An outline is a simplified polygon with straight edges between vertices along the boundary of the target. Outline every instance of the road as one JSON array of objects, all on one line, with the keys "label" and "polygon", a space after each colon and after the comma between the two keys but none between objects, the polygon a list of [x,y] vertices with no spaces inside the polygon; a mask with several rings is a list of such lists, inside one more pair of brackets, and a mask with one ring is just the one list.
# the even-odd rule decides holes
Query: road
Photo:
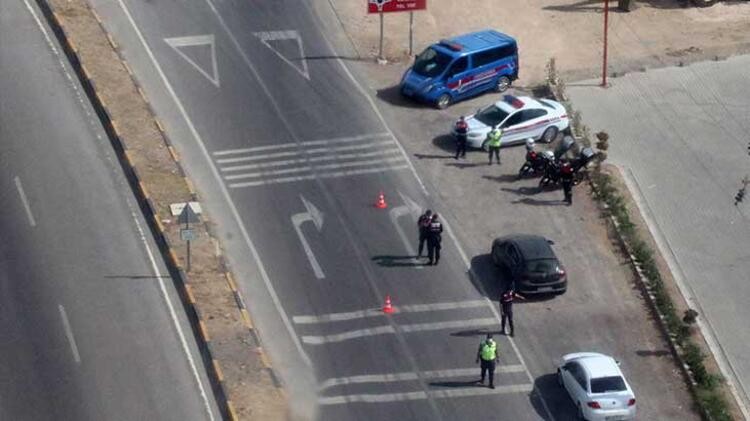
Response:
[{"label": "road", "polygon": [[750,237],[749,210],[747,202],[733,207],[733,200],[750,165],[747,153],[750,110],[747,67],[750,63],[750,56],[739,56],[724,61],[699,63],[681,68],[668,68],[612,79],[610,89],[593,88],[595,81],[570,84],[568,90],[575,106],[581,110],[585,122],[595,131],[606,130],[611,136],[609,160],[621,167],[656,240],[687,300],[701,315],[698,320],[723,368],[724,373],[733,382],[747,409],[750,386],[750,361],[747,356],[750,333],[746,328],[746,321],[750,315],[746,300],[750,293],[748,282]]},{"label": "road", "polygon": [[200,420],[220,419],[196,346],[174,285],[160,258],[111,146],[82,90],[34,5],[21,0],[11,0],[0,4],[0,140],[0,163],[3,210],[0,214],[0,330],[4,333],[0,348],[0,420],[113,420],[117,419]]}]

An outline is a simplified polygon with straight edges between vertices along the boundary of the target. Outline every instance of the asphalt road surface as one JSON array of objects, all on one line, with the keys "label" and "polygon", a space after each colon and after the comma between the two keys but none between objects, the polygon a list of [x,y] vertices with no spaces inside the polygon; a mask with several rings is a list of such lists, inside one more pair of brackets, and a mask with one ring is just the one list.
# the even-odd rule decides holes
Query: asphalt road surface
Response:
[{"label": "asphalt road surface", "polygon": [[0,356],[0,420],[211,420],[219,417],[190,328],[176,292],[155,248],[111,147],[90,106],[36,7],[25,0],[13,0],[0,3],[0,158],[2,210],[0,214]]},{"label": "asphalt road surface", "polygon": [[719,62],[700,63],[680,68],[668,68],[612,79],[610,89],[595,88],[596,81],[569,84],[568,90],[576,107],[580,109],[586,123],[595,131],[603,130],[611,134],[609,161],[620,166],[644,216],[684,295],[701,316],[698,320],[723,368],[747,408],[750,385],[749,332],[746,325],[750,312],[747,302],[750,292],[748,281],[750,240],[749,208],[747,201],[735,207],[733,199],[750,167],[748,148],[750,125],[750,95],[748,69],[750,57],[742,56]]},{"label": "asphalt road surface", "polygon": [[[371,102],[325,39],[323,26],[304,1],[242,2],[211,0],[188,3],[96,0],[92,3],[117,41],[176,145],[219,234],[267,351],[288,390],[294,416],[330,420],[371,419],[564,419],[572,415],[561,398],[557,413],[536,389],[539,382],[555,383],[549,372],[533,374],[514,340],[499,336],[501,355],[497,389],[475,386],[479,371],[474,359],[481,331],[498,331],[498,310],[489,303],[481,282],[472,282],[467,272],[476,259],[458,246],[450,229],[444,234],[445,254],[438,267],[423,267],[415,261],[415,219],[422,209],[440,205],[414,171],[407,156]],[[388,317],[379,310],[388,294],[399,312]],[[376,210],[374,203],[379,192],[385,192],[389,208]],[[548,360],[533,365],[548,367]]]}]

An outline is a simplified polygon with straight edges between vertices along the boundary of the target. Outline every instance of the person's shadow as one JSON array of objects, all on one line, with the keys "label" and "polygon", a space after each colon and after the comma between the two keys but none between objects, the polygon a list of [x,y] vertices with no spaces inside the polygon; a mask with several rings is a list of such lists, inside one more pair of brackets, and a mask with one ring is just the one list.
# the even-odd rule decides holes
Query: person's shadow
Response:
[{"label": "person's shadow", "polygon": [[378,265],[386,267],[407,267],[424,266],[424,263],[418,260],[418,256],[410,256],[406,255],[402,256],[394,255],[377,255],[379,256],[374,256],[370,259],[378,264]]}]

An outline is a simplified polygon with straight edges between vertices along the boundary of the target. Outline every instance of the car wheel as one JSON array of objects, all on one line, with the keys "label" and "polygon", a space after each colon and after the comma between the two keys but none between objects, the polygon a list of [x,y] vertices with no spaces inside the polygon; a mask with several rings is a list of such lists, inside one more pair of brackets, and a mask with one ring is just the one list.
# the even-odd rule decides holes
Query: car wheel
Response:
[{"label": "car wheel", "polygon": [[560,387],[564,387],[561,370],[558,367],[557,372],[557,382]]},{"label": "car wheel", "polygon": [[558,134],[558,128],[554,126],[551,126],[546,129],[543,133],[541,139],[544,143],[548,143],[548,144],[555,140]]},{"label": "car wheel", "polygon": [[436,102],[436,107],[439,109],[444,109],[448,107],[451,103],[452,99],[450,95],[446,93],[444,94],[443,94],[439,97],[438,98]]},{"label": "car wheel", "polygon": [[497,79],[495,87],[495,91],[498,92],[503,92],[507,90],[510,87],[511,83],[510,79],[506,76],[502,76]]}]

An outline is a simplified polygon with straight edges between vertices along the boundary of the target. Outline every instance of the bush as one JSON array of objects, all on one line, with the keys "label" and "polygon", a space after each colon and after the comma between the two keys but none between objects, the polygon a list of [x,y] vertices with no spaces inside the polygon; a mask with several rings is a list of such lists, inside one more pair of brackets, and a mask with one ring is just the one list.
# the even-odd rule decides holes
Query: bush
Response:
[{"label": "bush", "polygon": [[716,421],[731,421],[732,418],[727,409],[727,404],[723,397],[717,391],[709,390],[699,390],[697,394],[698,405],[707,413],[711,420]]}]

